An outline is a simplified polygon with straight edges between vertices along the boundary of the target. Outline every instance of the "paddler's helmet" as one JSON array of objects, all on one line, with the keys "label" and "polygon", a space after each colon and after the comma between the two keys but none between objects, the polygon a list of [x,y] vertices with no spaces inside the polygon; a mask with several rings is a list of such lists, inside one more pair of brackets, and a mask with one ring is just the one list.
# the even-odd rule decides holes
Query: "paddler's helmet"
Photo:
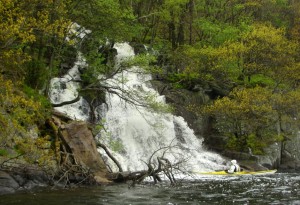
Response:
[{"label": "paddler's helmet", "polygon": [[235,160],[231,160],[231,162],[233,165],[237,164],[237,161]]}]

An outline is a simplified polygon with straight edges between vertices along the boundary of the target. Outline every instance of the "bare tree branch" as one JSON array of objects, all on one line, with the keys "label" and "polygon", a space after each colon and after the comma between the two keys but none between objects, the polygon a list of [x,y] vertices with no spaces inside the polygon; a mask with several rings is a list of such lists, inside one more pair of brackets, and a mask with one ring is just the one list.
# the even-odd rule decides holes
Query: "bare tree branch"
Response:
[{"label": "bare tree branch", "polygon": [[105,145],[99,142],[96,143],[97,147],[101,147],[106,153],[113,161],[117,166],[119,168],[119,172],[123,172],[123,170],[120,164],[116,159],[109,151]]},{"label": "bare tree branch", "polygon": [[72,104],[79,101],[81,96],[79,94],[76,98],[70,101],[65,101],[61,103],[56,103],[58,104],[52,103],[53,108],[54,107],[60,107],[66,105]]}]

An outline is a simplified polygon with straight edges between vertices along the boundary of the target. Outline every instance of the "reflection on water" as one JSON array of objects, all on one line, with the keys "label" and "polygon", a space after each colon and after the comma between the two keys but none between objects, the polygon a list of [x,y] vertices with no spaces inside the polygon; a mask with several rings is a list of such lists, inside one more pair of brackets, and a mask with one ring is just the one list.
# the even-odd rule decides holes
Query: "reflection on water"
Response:
[{"label": "reflection on water", "polygon": [[268,176],[245,176],[231,177],[221,176],[207,177],[191,181],[185,181],[174,187],[170,187],[168,183],[156,185],[143,184],[129,189],[127,184],[108,186],[81,188],[69,190],[51,190],[10,195],[0,196],[0,205],[8,204],[37,205],[43,204],[48,205],[90,205],[99,204],[103,205],[126,204],[138,205],[161,204],[167,205],[196,204],[270,204],[274,205],[285,204],[300,204],[300,175],[296,174],[276,174]]}]

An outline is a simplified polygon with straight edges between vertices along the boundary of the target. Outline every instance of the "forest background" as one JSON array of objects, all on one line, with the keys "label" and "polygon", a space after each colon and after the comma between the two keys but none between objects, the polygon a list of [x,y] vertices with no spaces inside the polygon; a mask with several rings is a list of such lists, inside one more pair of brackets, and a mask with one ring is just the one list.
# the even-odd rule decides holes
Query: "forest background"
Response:
[{"label": "forest background", "polygon": [[[89,92],[89,98],[107,91],[104,81],[113,76],[115,69],[107,60],[106,53],[99,49],[108,42],[120,42],[125,41],[146,46],[154,51],[151,58],[142,55],[138,63],[151,65],[150,71],[175,89],[186,89],[196,92],[199,85],[209,90],[215,85],[223,88],[221,92],[209,93],[212,101],[205,106],[196,104],[186,105],[193,112],[210,117],[215,131],[226,137],[226,148],[235,151],[246,151],[250,148],[256,154],[263,154],[263,148],[274,142],[282,142],[294,136],[299,131],[300,81],[300,2],[292,0],[82,0],[0,0],[0,126],[0,156],[6,158],[21,156],[31,163],[37,162],[47,164],[60,149],[53,132],[48,126],[53,107],[48,98],[50,80],[64,73],[65,65],[70,66],[75,62],[78,50],[85,57],[89,66],[82,74],[82,91]],[[99,80],[98,75],[108,76]],[[84,38],[79,38],[84,32]]]}]

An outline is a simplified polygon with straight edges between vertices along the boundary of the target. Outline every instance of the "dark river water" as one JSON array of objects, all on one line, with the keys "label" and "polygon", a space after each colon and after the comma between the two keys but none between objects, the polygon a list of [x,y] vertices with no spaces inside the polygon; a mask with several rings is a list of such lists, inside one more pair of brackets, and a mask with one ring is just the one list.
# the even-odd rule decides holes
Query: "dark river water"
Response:
[{"label": "dark river water", "polygon": [[158,185],[148,184],[138,185],[134,187],[130,187],[126,184],[94,187],[80,188],[65,190],[47,190],[0,196],[0,205],[10,204],[31,205],[95,205],[99,204],[104,205],[140,205],[161,204],[165,205],[198,204],[200,205],[205,204],[270,204],[274,205],[285,204],[300,205],[300,174],[284,173],[275,173],[277,174],[266,176],[233,176],[227,177],[221,176],[207,177],[189,181],[181,181],[177,186],[171,186],[166,182]]}]

